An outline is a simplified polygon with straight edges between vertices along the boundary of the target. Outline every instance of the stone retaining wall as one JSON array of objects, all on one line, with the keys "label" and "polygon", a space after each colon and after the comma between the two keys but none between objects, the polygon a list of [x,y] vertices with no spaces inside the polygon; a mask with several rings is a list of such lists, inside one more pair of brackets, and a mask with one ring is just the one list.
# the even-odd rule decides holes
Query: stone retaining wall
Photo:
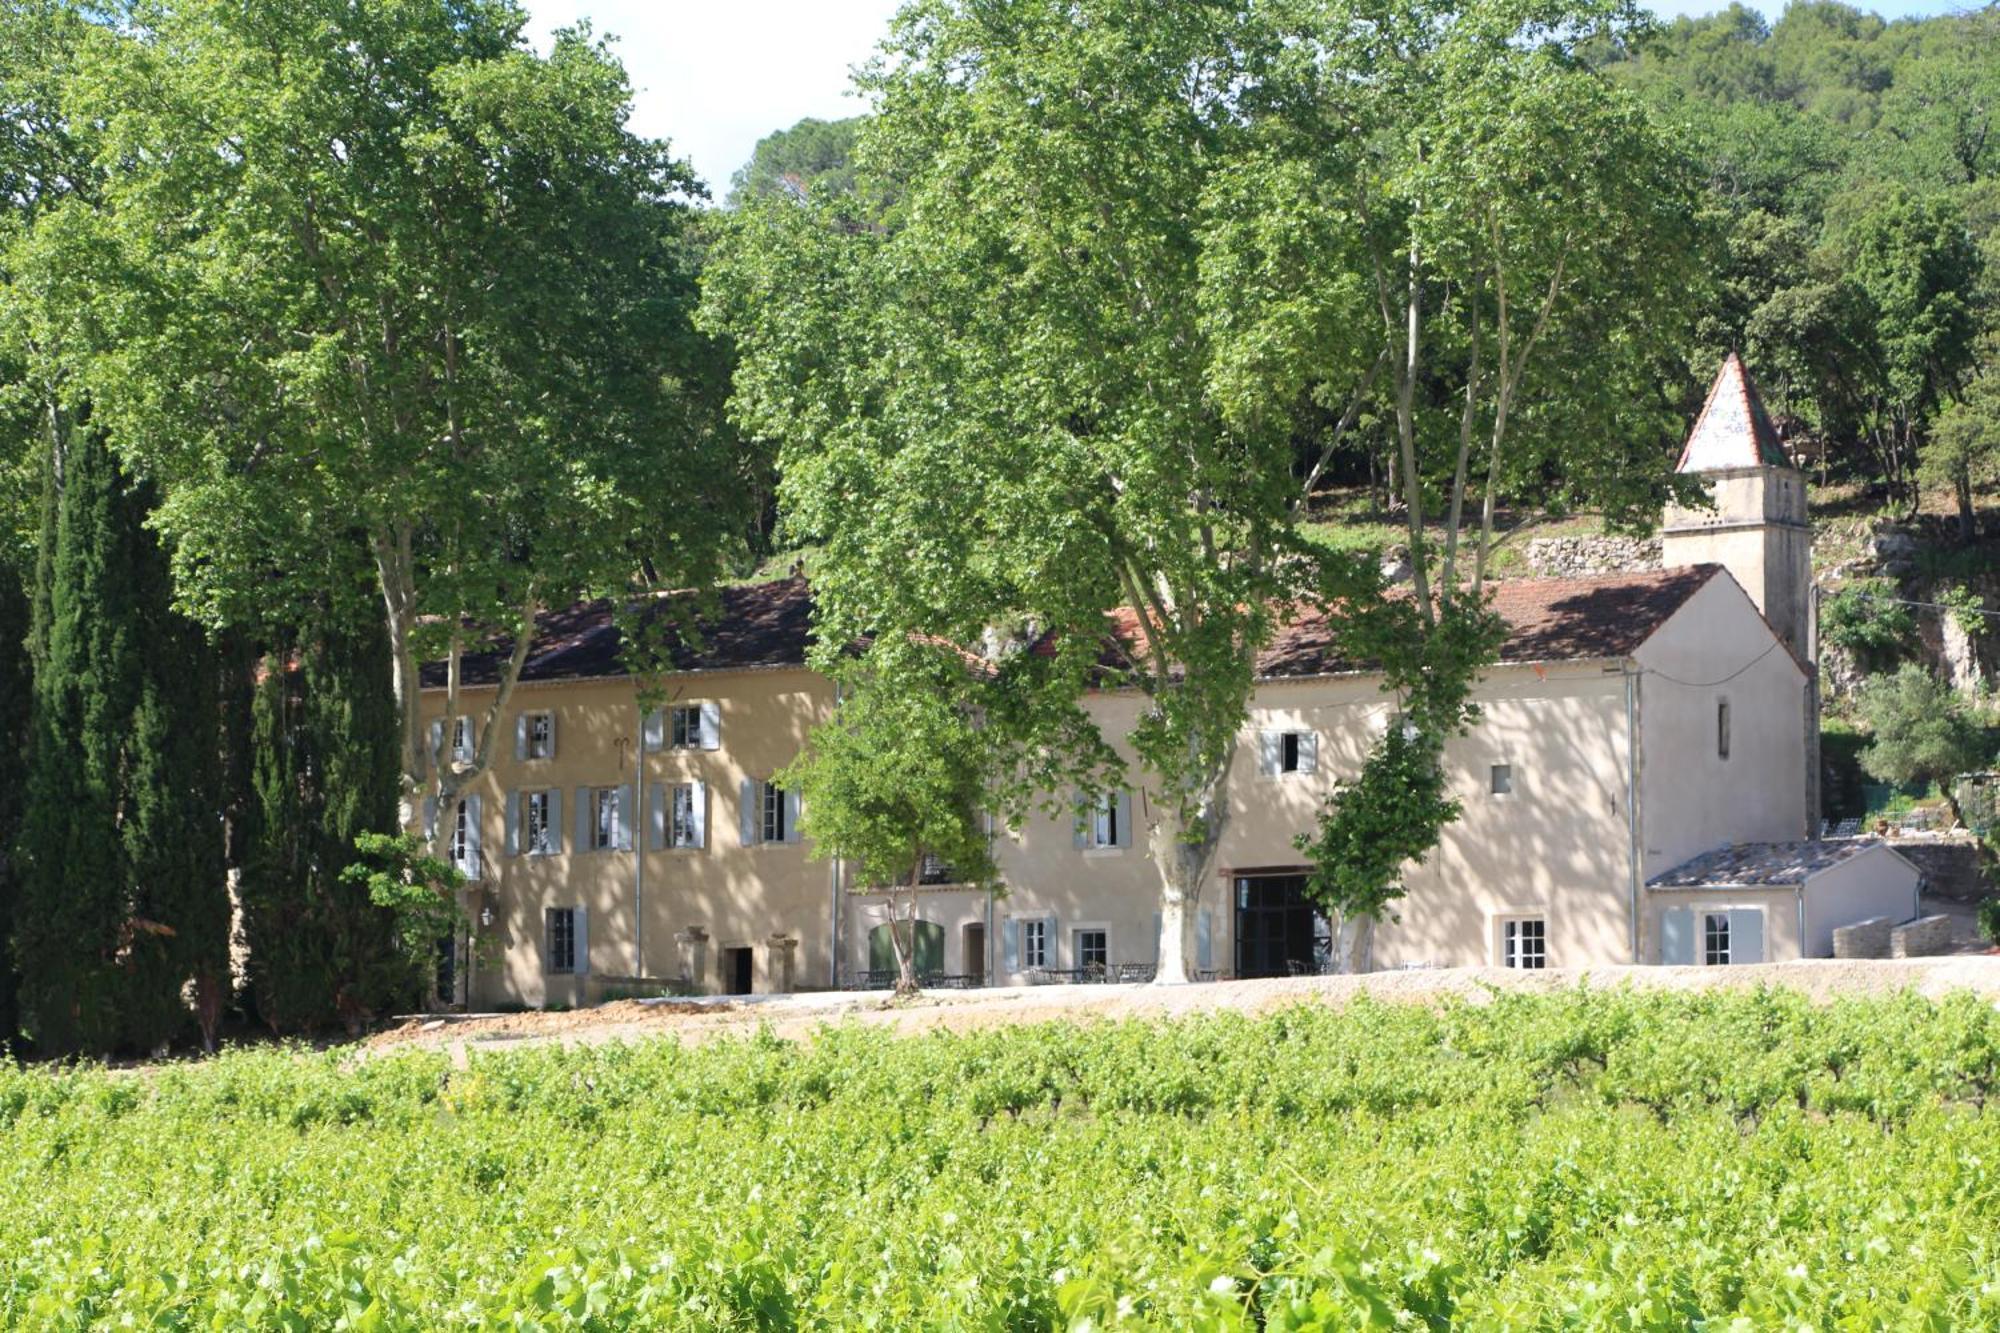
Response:
[{"label": "stone retaining wall", "polygon": [[1587,577],[1659,569],[1661,562],[1661,544],[1660,539],[1613,536],[1589,536],[1531,539],[1525,547],[1524,557],[1534,577]]},{"label": "stone retaining wall", "polygon": [[1843,960],[1866,959],[1879,959],[1889,956],[1893,924],[1889,917],[1876,917],[1833,929],[1834,958]]},{"label": "stone retaining wall", "polygon": [[1895,928],[1890,934],[1890,951],[1893,958],[1906,958],[1940,954],[1949,951],[1951,938],[1951,921],[1945,915],[1932,915],[1919,918]]},{"label": "stone retaining wall", "polygon": [[1981,868],[1979,842],[1969,834],[1936,838],[1895,840],[1891,845],[1915,865],[1925,877],[1924,893],[1960,902],[1979,902],[1992,892]]}]

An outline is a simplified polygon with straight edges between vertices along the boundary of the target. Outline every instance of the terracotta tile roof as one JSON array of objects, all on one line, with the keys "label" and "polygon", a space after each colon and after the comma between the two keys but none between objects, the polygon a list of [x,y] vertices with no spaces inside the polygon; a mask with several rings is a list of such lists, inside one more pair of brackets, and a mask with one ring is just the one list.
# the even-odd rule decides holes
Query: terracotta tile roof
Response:
[{"label": "terracotta tile roof", "polygon": [[[1717,565],[1590,578],[1505,581],[1493,585],[1493,604],[1512,629],[1500,653],[1503,663],[1611,659],[1629,655],[1721,569]],[[721,670],[804,665],[811,632],[811,598],[805,579],[798,577],[719,591],[717,615],[698,621],[698,642],[689,644],[674,631],[672,615],[696,605],[691,595],[660,597],[647,612],[664,625],[678,670]],[[545,614],[522,678],[526,682],[625,676],[621,640],[609,602],[596,601]],[[1298,677],[1366,669],[1341,657],[1328,615],[1309,609],[1283,624],[1257,661],[1257,675],[1266,678]],[[509,648],[504,641],[490,651],[465,657],[463,667],[466,686],[493,685]],[[427,663],[420,672],[424,689],[440,688],[446,683],[443,663]],[[1129,608],[1119,609],[1110,620],[1129,637],[1138,625]],[[977,655],[954,648],[973,663]]]},{"label": "terracotta tile roof", "polygon": [[[1504,581],[1493,585],[1493,606],[1511,629],[1500,653],[1500,661],[1516,663],[1621,658],[1633,652],[1700,588],[1721,572],[1717,565],[1696,565],[1672,569],[1588,578]],[[1361,668],[1340,658],[1326,614],[1310,610],[1283,626],[1258,659],[1259,677],[1295,677]]]},{"label": "terracotta tile roof", "polygon": [[[805,578],[795,577],[764,583],[724,588],[717,593],[717,614],[696,619],[692,641],[677,630],[675,616],[696,611],[698,604],[692,593],[657,597],[644,614],[663,630],[677,670],[722,670],[803,665],[810,640],[811,600]],[[628,670],[621,658],[622,636],[614,620],[612,602],[599,600],[544,614],[521,679],[528,682],[624,676]],[[466,686],[493,685],[512,645],[503,640],[490,651],[465,657],[462,666]],[[434,661],[420,668],[423,688],[442,688],[446,682],[446,664]]]},{"label": "terracotta tile roof", "polygon": [[1733,350],[1725,357],[1702,409],[1691,429],[1676,469],[1680,472],[1703,472],[1746,467],[1791,465],[1785,449],[1738,354]]},{"label": "terracotta tile roof", "polygon": [[1772,843],[1740,843],[1705,853],[1650,880],[1649,887],[1660,889],[1797,885],[1806,882],[1811,876],[1886,845],[1878,840],[1855,838]]}]

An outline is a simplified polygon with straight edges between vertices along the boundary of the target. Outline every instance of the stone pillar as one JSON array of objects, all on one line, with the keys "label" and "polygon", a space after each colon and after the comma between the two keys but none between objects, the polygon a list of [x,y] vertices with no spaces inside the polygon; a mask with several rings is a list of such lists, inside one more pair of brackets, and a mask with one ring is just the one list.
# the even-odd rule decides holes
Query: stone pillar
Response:
[{"label": "stone pillar", "polygon": [[794,988],[795,955],[798,943],[798,938],[781,933],[773,933],[766,941],[769,990],[776,993],[791,993]]}]

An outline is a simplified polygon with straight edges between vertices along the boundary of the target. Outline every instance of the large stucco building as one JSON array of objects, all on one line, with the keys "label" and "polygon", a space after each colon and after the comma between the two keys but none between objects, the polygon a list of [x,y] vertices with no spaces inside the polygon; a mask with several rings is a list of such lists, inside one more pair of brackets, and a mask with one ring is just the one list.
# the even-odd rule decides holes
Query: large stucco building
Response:
[{"label": "large stucco building", "polygon": [[[1501,582],[1494,603],[1511,628],[1499,662],[1477,687],[1484,720],[1444,756],[1464,813],[1408,881],[1409,894],[1376,937],[1375,965],[1595,965],[1632,962],[1735,962],[1819,953],[1832,924],[1909,908],[1915,872],[1888,850],[1845,859],[1832,890],[1689,873],[1721,849],[1756,844],[1784,863],[1817,823],[1809,771],[1816,753],[1803,487],[1733,356],[1694,429],[1681,465],[1708,480],[1717,508],[1669,512],[1663,570],[1598,578]],[[806,667],[811,593],[796,578],[724,591],[651,710],[623,666],[610,607],[585,605],[548,616],[512,701],[512,738],[451,820],[474,911],[494,945],[459,997],[471,1003],[577,1004],[630,985],[671,981],[718,993],[846,985],[887,964],[882,901],[851,890],[837,861],[809,856],[795,799],[769,784],[835,704],[830,683]],[[1212,880],[1195,906],[1191,965],[1198,973],[1254,976],[1312,966],[1326,929],[1300,893],[1304,868],[1293,846],[1341,777],[1353,773],[1394,710],[1377,677],[1340,661],[1327,623],[1311,614],[1287,622],[1263,654],[1229,789],[1230,812]],[[975,984],[1012,982],[1156,960],[1158,873],[1146,854],[1144,787],[1112,797],[1088,819],[1041,817],[994,833],[1005,892],[997,897],[944,882],[921,889],[920,966]],[[1111,690],[1088,699],[1108,739],[1128,733],[1140,698]],[[467,661],[461,712],[476,715],[489,700],[496,660]],[[426,702],[444,727],[442,673],[427,677]]]}]

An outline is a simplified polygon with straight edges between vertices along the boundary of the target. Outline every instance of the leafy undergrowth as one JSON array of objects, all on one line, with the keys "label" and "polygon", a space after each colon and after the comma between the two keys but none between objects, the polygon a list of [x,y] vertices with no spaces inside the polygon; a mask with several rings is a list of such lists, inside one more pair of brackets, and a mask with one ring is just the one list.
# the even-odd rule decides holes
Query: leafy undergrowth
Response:
[{"label": "leafy undergrowth", "polygon": [[1682,995],[1571,992],[1439,1009],[1366,1003],[1154,1025],[1042,1026],[907,1039],[838,1028],[803,1046],[773,1040],[522,1051],[474,1058],[469,1072],[414,1052],[344,1068],[340,1056],[262,1051],[136,1077],[93,1071],[0,1072],[0,1322],[35,1327],[790,1327],[1539,1328],[1990,1327],[2000,1320],[2000,1019],[1977,999],[1852,1001],[1816,1009],[1790,993]]}]

